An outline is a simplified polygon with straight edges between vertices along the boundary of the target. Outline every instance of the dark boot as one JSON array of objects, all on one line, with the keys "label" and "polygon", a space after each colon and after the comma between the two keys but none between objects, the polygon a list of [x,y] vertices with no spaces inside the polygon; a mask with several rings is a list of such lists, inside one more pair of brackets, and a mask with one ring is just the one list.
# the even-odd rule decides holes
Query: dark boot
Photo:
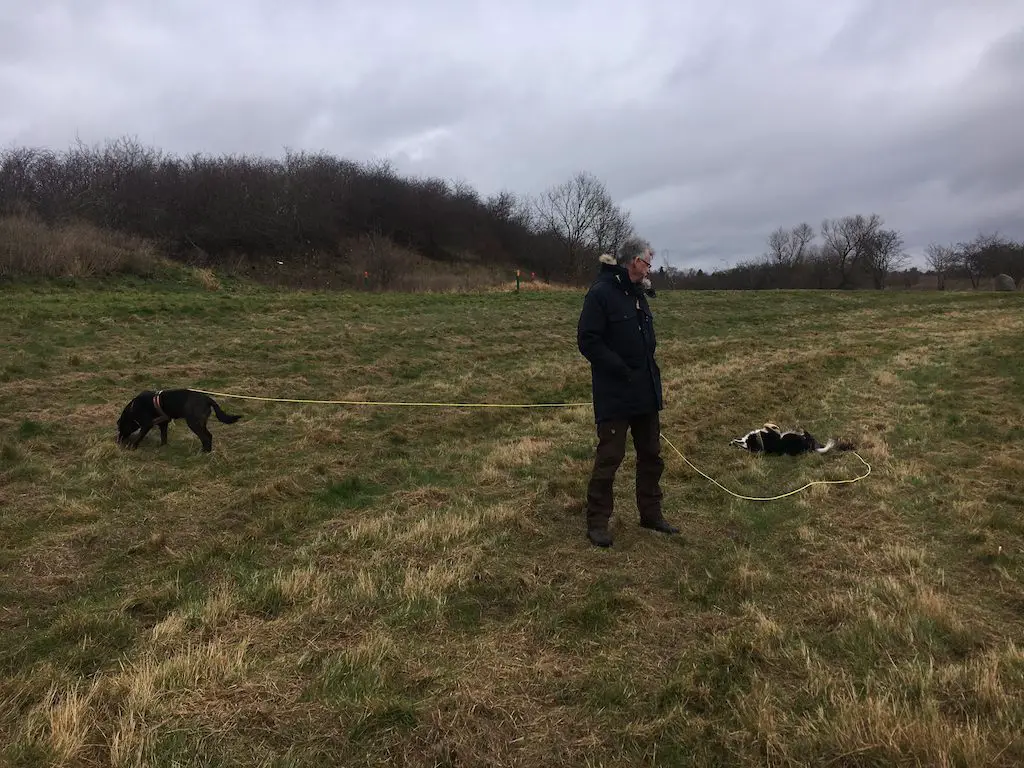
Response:
[{"label": "dark boot", "polygon": [[637,457],[636,478],[636,499],[642,527],[669,534],[679,533],[679,529],[668,524],[663,518],[662,509],[663,492],[660,486],[660,479],[664,470],[664,461],[661,455],[660,426],[660,419],[657,411],[651,414],[632,419],[630,425]]},{"label": "dark boot", "polygon": [[588,538],[597,546],[608,547],[612,542],[609,526],[614,504],[613,487],[615,474],[625,455],[625,444],[628,422],[613,421],[597,423],[598,444],[592,472],[587,489],[586,517]]},{"label": "dark boot", "polygon": [[606,528],[588,528],[587,532],[587,536],[591,543],[599,547],[608,547],[612,546],[613,540],[609,530]]},{"label": "dark boot", "polygon": [[588,486],[587,511],[586,509],[587,537],[595,546],[608,547],[613,543],[609,528],[613,500],[612,493],[612,481],[592,480]]},{"label": "dark boot", "polygon": [[678,528],[669,524],[664,518],[646,521],[642,519],[640,525],[645,528],[667,534],[679,534],[679,529]]}]

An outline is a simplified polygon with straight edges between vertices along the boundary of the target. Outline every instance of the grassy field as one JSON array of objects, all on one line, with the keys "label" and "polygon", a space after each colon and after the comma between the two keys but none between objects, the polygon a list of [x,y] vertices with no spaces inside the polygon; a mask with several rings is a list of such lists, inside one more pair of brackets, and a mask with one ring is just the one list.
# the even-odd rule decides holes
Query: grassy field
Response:
[{"label": "grassy field", "polygon": [[754,458],[726,442],[767,420],[855,441],[873,473],[860,483],[822,486],[767,504],[728,496],[666,450],[666,517],[684,533],[672,538],[639,529],[632,491],[632,447],[619,477],[613,549],[593,549],[584,537],[582,503],[595,440],[590,407],[526,410],[359,407],[220,399],[242,422],[212,425],[215,452],[205,456],[184,424],[171,426],[169,446],[159,448],[156,430],[134,453],[114,446],[114,422],[127,400],[142,388],[188,387],[287,398],[517,403],[589,400],[589,371],[574,345],[579,292],[404,295],[298,293],[228,286],[120,284],[119,288],[2,286],[0,373],[0,764],[15,766],[664,765],[1011,766],[1024,760],[1024,296],[987,293],[662,293],[653,301],[665,387],[664,433],[694,464],[737,493],[772,496],[813,480],[854,478],[864,467],[850,454],[783,459]]}]

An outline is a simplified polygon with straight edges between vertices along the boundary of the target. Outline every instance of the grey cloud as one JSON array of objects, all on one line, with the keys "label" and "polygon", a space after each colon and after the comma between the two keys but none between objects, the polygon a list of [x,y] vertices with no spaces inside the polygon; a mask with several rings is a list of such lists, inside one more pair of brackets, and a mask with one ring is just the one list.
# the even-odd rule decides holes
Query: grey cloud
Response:
[{"label": "grey cloud", "polygon": [[759,255],[771,229],[859,212],[877,212],[906,235],[908,249],[918,253],[929,240],[962,240],[987,227],[1024,238],[1024,97],[1018,81],[1024,66],[1024,7],[1013,0],[904,0],[739,2],[718,8],[712,3],[647,0],[630,8],[608,0],[541,3],[385,0],[376,6],[355,2],[235,3],[42,0],[33,5],[8,3],[0,11],[0,142],[65,147],[79,135],[90,143],[127,134],[171,152],[258,153],[280,156],[284,148],[328,151],[357,160],[388,156],[407,174],[466,179],[485,195],[503,189],[534,194],[582,169],[599,176],[658,250],[680,265],[714,267]]}]

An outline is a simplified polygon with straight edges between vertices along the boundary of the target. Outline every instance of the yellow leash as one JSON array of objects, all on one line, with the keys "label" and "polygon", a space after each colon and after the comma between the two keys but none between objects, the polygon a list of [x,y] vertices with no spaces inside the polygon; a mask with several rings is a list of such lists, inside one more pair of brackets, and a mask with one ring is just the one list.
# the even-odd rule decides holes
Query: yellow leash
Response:
[{"label": "yellow leash", "polygon": [[[510,404],[480,403],[408,402],[329,400],[265,397],[227,393],[192,388],[193,391],[212,396],[270,402],[286,402],[295,403],[373,406],[429,407],[477,408],[545,408],[590,406],[591,402],[559,403]],[[868,476],[871,472],[871,467],[858,453],[852,452],[867,468],[867,472],[855,478],[839,480],[812,481],[801,487],[780,495],[768,497],[755,497],[738,494],[727,488],[692,464],[668,439],[663,433],[659,433],[661,437],[681,459],[699,474],[729,494],[740,499],[752,501],[773,501],[795,494],[814,485],[844,484],[856,482]]]},{"label": "yellow leash", "polygon": [[263,397],[217,392],[192,388],[193,391],[213,396],[272,402],[284,402],[314,404],[356,405],[373,406],[439,407],[480,408],[537,408],[590,406],[591,402],[563,403],[501,404],[489,403],[427,402],[352,401],[348,400],[325,400]]},{"label": "yellow leash", "polygon": [[868,476],[871,472],[871,466],[858,453],[852,452],[867,468],[867,472],[852,479],[812,481],[799,488],[780,495],[768,497],[755,497],[738,494],[727,488],[703,472],[689,461],[661,432],[660,435],[665,441],[681,459],[698,473],[732,496],[740,499],[752,501],[771,501],[781,499],[799,492],[814,485],[844,484],[856,482]]}]

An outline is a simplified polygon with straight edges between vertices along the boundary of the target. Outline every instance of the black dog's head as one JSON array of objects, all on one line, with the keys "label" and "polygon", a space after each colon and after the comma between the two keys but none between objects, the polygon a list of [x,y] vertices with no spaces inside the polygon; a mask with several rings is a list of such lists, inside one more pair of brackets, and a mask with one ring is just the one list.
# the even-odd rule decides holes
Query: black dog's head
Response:
[{"label": "black dog's head", "polygon": [[824,447],[814,436],[805,429],[800,429],[800,435],[803,446],[810,451],[816,450]]},{"label": "black dog's head", "polygon": [[117,422],[117,436],[116,440],[119,445],[127,445],[129,437],[140,429],[141,425],[138,419],[134,413],[134,401],[131,401],[122,412]]}]

